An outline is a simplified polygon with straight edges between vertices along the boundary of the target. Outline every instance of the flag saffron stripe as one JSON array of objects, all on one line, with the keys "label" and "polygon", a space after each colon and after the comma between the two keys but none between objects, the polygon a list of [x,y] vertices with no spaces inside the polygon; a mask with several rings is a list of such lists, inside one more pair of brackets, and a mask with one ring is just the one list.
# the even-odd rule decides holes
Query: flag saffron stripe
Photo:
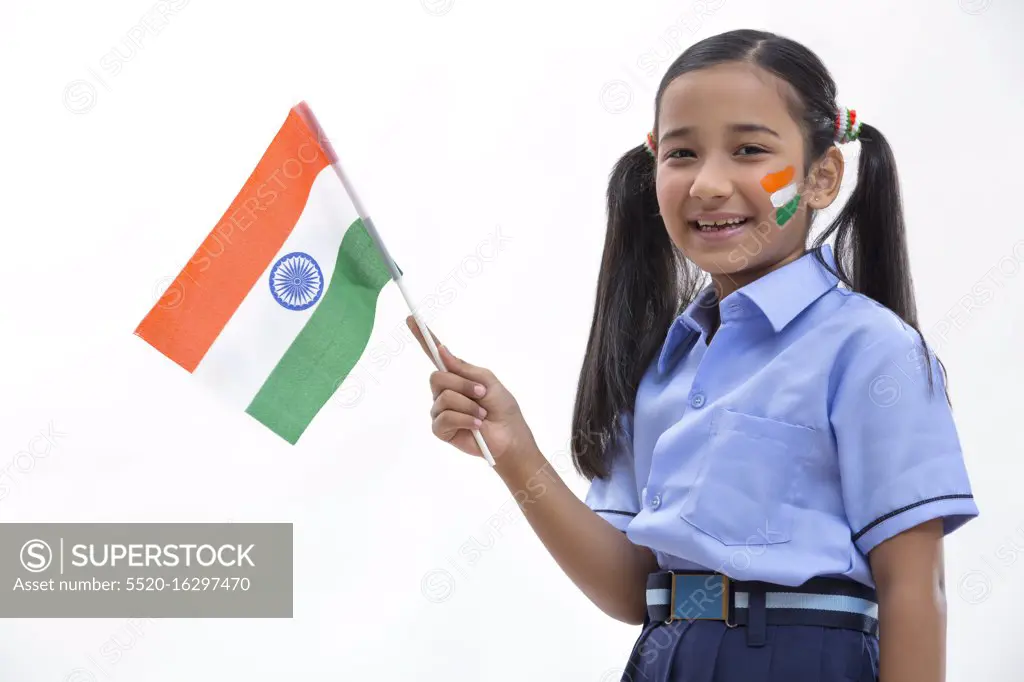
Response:
[{"label": "flag saffron stripe", "polygon": [[340,246],[333,275],[323,299],[248,406],[246,412],[290,443],[295,444],[308,425],[340,386],[363,354],[373,328],[378,296],[391,277],[389,271],[361,220],[357,219],[347,230]]},{"label": "flag saffron stripe", "polygon": [[293,109],[238,195],[162,297],[135,329],[135,334],[188,371],[192,373],[292,231],[305,207],[310,190],[319,172],[329,164],[328,155],[318,141],[318,135],[307,126],[302,116]]},{"label": "flag saffron stripe", "polygon": [[791,166],[775,173],[770,173],[763,177],[761,181],[761,185],[765,191],[770,194],[775,192],[789,184],[793,181],[795,174],[795,169]]}]

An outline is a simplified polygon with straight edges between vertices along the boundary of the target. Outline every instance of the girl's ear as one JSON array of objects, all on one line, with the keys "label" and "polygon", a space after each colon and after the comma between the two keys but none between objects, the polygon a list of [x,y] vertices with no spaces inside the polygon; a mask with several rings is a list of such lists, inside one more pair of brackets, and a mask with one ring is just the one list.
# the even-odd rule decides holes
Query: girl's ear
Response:
[{"label": "girl's ear", "polygon": [[821,210],[830,206],[838,194],[843,176],[845,166],[843,156],[838,146],[832,145],[818,162],[813,165],[807,179],[806,192],[809,207],[816,210]]}]

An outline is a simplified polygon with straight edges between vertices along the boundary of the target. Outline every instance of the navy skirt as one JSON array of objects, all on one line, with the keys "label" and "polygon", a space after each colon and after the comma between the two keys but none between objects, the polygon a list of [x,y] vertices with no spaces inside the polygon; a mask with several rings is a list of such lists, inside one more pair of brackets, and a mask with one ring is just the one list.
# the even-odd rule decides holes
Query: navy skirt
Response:
[{"label": "navy skirt", "polygon": [[876,636],[853,630],[815,626],[793,625],[767,625],[764,645],[748,646],[746,626],[730,628],[721,620],[677,620],[669,624],[647,618],[622,675],[621,682],[878,682],[878,640]]}]

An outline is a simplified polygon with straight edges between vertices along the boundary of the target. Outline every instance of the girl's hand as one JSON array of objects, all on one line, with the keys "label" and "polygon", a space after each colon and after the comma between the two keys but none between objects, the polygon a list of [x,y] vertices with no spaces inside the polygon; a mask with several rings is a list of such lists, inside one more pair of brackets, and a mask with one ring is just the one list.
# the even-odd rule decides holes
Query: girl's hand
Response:
[{"label": "girl's hand", "polygon": [[[451,444],[464,453],[482,457],[482,453],[476,443],[471,430],[479,429],[497,465],[501,458],[510,453],[522,452],[524,448],[536,446],[532,433],[525,421],[516,400],[489,370],[471,364],[453,356],[431,333],[447,371],[433,371],[429,381],[434,401],[430,411],[433,432],[436,437]],[[407,317],[407,324],[433,365],[433,358],[412,315]],[[483,396],[479,393],[477,387],[483,387]]]}]

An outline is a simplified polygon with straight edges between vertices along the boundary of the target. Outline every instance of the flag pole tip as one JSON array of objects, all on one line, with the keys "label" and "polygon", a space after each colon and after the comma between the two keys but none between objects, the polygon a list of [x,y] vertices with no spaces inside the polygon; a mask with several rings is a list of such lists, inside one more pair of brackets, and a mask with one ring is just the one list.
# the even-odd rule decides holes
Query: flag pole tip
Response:
[{"label": "flag pole tip", "polygon": [[315,137],[318,143],[326,154],[330,163],[334,164],[338,162],[339,158],[319,121],[306,101],[302,100],[292,109],[308,129]]}]

